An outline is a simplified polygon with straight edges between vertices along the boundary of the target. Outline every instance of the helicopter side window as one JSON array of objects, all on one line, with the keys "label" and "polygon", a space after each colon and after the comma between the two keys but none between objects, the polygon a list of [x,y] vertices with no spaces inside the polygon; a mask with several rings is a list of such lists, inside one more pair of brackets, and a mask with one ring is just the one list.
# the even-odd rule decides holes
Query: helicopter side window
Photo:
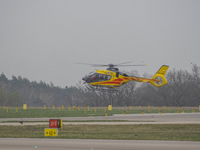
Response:
[{"label": "helicopter side window", "polygon": [[104,80],[106,78],[104,76],[106,75],[100,74],[99,73],[99,78],[100,80]]},{"label": "helicopter side window", "polygon": [[112,78],[110,77],[112,76],[103,74],[95,73],[93,75],[89,76],[88,80],[86,81],[89,83],[93,82],[97,82],[109,80]]},{"label": "helicopter side window", "polygon": [[95,74],[93,75],[92,75],[90,79],[94,81],[98,80],[98,76],[99,75]]},{"label": "helicopter side window", "polygon": [[118,73],[123,76],[128,77],[128,75],[124,73],[120,72]]},{"label": "helicopter side window", "polygon": [[110,80],[111,78],[111,76],[109,75],[105,75],[104,81],[105,80]]}]

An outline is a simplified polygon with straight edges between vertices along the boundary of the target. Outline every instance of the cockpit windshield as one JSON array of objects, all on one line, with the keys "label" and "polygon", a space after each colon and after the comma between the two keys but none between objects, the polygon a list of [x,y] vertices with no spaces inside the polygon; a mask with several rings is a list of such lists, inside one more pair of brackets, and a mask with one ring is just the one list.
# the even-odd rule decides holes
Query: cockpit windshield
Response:
[{"label": "cockpit windshield", "polygon": [[91,72],[87,74],[86,73],[85,77],[91,76],[92,75],[96,73],[97,72]]},{"label": "cockpit windshield", "polygon": [[97,82],[106,81],[111,79],[111,76],[109,75],[102,74],[94,72],[92,72],[88,74],[82,79],[88,83],[95,82]]}]

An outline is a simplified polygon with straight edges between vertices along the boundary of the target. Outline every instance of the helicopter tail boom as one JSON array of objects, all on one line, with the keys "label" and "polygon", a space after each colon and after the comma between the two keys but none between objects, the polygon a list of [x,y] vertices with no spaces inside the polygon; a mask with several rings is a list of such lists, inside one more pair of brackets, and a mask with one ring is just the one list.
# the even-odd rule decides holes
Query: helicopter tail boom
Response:
[{"label": "helicopter tail boom", "polygon": [[164,85],[168,82],[167,81],[165,77],[165,75],[169,67],[170,66],[163,65],[156,73],[153,77],[151,81],[149,82],[155,86],[159,87]]}]

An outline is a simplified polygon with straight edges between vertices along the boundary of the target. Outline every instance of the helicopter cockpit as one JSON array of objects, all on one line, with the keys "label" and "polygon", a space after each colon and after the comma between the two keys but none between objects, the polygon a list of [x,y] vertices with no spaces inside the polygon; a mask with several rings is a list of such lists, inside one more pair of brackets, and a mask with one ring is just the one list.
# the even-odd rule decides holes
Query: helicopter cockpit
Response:
[{"label": "helicopter cockpit", "polygon": [[97,82],[106,81],[111,79],[111,76],[110,75],[102,74],[94,72],[91,72],[88,74],[83,78],[81,79],[87,82],[88,83]]}]

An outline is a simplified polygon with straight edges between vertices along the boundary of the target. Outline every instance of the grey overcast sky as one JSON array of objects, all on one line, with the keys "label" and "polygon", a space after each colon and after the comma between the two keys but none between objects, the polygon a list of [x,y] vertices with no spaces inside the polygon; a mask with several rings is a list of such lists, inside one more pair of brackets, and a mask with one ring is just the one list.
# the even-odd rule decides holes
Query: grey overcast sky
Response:
[{"label": "grey overcast sky", "polygon": [[[80,81],[84,75],[96,69],[89,66],[83,65],[77,65],[76,62],[101,64],[118,63],[133,61],[137,64],[145,63],[151,66],[145,67],[128,67],[119,69],[128,71],[137,70],[141,77],[145,72],[152,75],[164,64],[170,66],[170,69],[181,69],[191,71],[191,63],[200,65],[200,0],[0,0],[0,73],[4,73],[10,80],[13,76],[27,77],[30,81],[43,81],[49,84],[51,81],[56,86],[64,87],[74,85]],[[100,70],[105,68],[96,68]]]}]

